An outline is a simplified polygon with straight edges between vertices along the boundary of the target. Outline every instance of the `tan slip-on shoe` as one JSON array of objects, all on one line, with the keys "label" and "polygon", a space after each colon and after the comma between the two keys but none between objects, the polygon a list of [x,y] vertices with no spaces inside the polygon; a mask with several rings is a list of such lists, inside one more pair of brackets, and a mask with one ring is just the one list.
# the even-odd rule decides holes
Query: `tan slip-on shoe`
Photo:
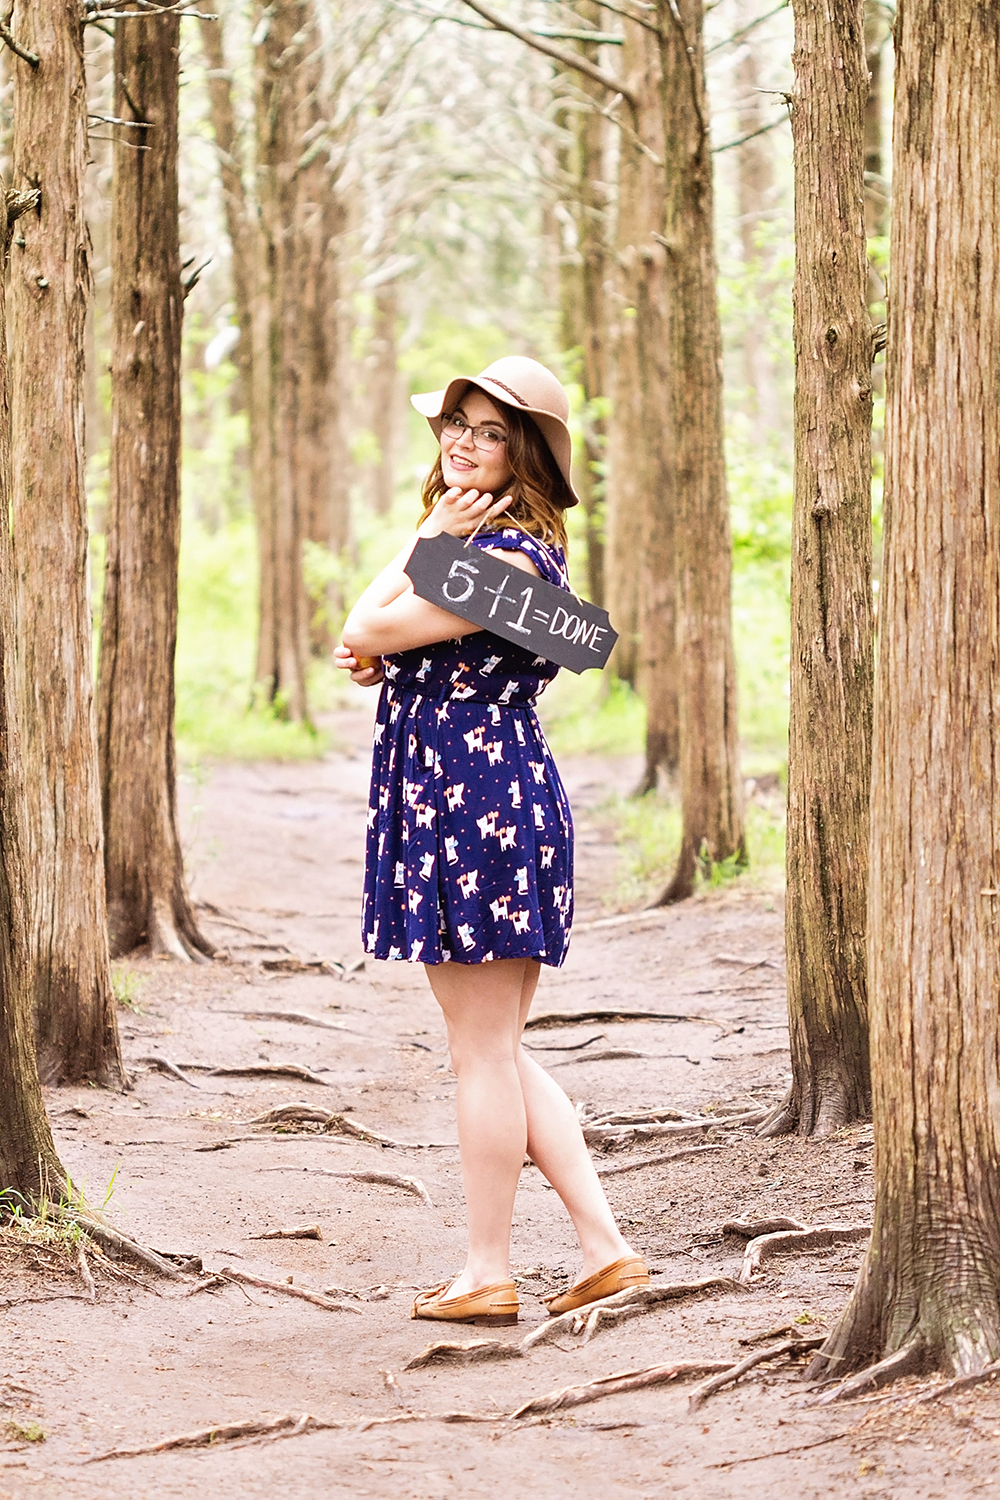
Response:
[{"label": "tan slip-on shoe", "polygon": [[519,1303],[513,1280],[506,1280],[478,1289],[472,1293],[450,1298],[444,1296],[452,1283],[448,1282],[418,1294],[411,1309],[411,1317],[443,1321],[495,1326],[505,1326],[518,1323]]},{"label": "tan slip-on shoe", "polygon": [[591,1276],[576,1283],[564,1292],[544,1299],[550,1315],[554,1316],[577,1309],[632,1287],[648,1285],[650,1277],[642,1255],[632,1255],[617,1260]]}]

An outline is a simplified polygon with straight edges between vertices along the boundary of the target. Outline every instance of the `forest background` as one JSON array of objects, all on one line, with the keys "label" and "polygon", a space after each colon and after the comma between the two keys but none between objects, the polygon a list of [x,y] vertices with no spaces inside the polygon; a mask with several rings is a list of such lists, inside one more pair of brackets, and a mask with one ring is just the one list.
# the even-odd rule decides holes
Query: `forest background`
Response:
[{"label": "forest background", "polygon": [[[594,108],[576,76],[457,3],[364,3],[317,6],[326,128],[317,135],[335,229],[328,242],[334,306],[327,445],[332,493],[344,511],[338,547],[305,542],[305,572],[313,612],[308,719],[298,718],[256,681],[259,551],[252,497],[248,409],[225,191],[205,22],[187,15],[181,23],[180,166],[182,259],[196,272],[184,309],[182,523],[176,725],[183,774],[196,779],[206,758],[311,758],[336,734],[336,707],[353,688],[338,681],[327,656],[349,602],[411,530],[434,441],[406,398],[512,352],[530,354],[556,369],[572,391],[575,449],[593,500],[570,514],[571,564],[577,588],[595,595],[587,548],[602,544],[607,392],[587,393],[568,299],[583,260],[572,164],[580,117]],[[743,772],[763,788],[784,781],[787,758],[789,595],[792,494],[792,152],[785,95],[792,85],[790,6],[719,0],[705,16],[724,365],[726,452],[733,539],[733,595]],[[113,43],[96,25],[85,30],[91,134],[87,189],[94,278],[87,333],[87,462],[95,641],[100,632],[111,433],[111,226]],[[642,662],[613,674],[562,675],[545,699],[544,715],[556,752],[639,753],[645,732]],[[641,801],[608,803],[624,852],[618,893],[625,901],[652,895],[676,859],[681,823],[672,781],[664,776]],[[878,322],[886,250],[887,165],[881,149],[891,97],[889,15],[873,4],[868,38],[874,88],[865,124],[872,314]],[[244,176],[251,171],[255,40],[248,5],[215,5]],[[616,292],[613,249],[620,128],[599,111],[596,234],[601,247],[608,336],[634,313]],[[520,1],[516,22],[573,47],[590,31],[605,39],[587,55],[619,58],[621,21],[615,8]],[[782,799],[751,799],[747,816],[752,865],[766,877],[777,876],[784,860]],[[873,504],[877,568],[880,533],[882,399],[876,378]],[[3,95],[5,139],[10,129],[10,87]]]}]

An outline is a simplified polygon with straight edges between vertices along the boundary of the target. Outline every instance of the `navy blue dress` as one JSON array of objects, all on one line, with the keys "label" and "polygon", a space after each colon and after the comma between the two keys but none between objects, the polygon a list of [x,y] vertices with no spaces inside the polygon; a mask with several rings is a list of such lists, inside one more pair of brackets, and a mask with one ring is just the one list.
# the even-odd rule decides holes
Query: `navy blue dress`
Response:
[{"label": "navy blue dress", "polygon": [[[505,958],[533,958],[558,967],[566,956],[573,909],[573,831],[569,803],[533,707],[536,699],[558,672],[557,666],[485,631],[384,657],[384,680],[375,724],[362,928],[365,951],[377,958],[436,964],[449,961],[472,964]],[[568,588],[564,554],[510,527],[475,539],[474,546],[526,553],[545,580]]]}]

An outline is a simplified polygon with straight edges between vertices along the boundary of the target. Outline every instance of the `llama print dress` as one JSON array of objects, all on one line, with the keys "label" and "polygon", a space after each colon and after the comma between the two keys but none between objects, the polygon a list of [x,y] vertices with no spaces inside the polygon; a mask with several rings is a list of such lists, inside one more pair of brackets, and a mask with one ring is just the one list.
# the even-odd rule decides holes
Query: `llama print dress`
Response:
[{"label": "llama print dress", "polygon": [[[365,950],[376,958],[436,964],[449,961],[473,964],[503,958],[533,958],[558,967],[566,956],[573,909],[573,832],[569,803],[533,707],[536,699],[557,673],[559,667],[485,631],[385,657],[384,680],[375,724],[362,928]],[[563,552],[512,528],[474,539],[473,546],[526,553],[547,581],[567,588]]]}]

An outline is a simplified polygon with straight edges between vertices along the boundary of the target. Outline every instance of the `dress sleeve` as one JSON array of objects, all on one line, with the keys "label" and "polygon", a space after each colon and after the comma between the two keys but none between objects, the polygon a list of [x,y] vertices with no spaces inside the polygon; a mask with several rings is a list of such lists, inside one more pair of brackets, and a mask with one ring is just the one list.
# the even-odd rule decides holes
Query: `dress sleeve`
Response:
[{"label": "dress sleeve", "polygon": [[498,532],[478,535],[472,543],[475,547],[497,551],[521,551],[534,563],[543,579],[565,589],[569,588],[568,573],[564,554],[561,548],[545,544],[518,528],[508,527]]}]

